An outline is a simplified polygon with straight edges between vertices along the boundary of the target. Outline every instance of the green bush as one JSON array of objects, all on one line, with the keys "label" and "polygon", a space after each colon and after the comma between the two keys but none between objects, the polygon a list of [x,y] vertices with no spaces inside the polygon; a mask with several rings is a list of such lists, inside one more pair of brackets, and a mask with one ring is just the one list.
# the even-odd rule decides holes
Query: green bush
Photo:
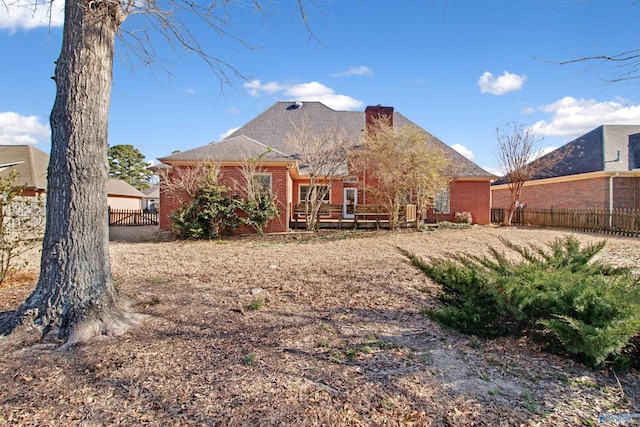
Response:
[{"label": "green bush", "polygon": [[219,185],[208,185],[198,191],[191,201],[175,211],[170,217],[173,227],[181,239],[213,239],[230,234],[241,224],[245,224],[256,230],[259,234],[263,234],[263,229],[269,222],[279,214],[272,194],[268,191],[261,191],[248,200],[229,196],[229,188]]},{"label": "green bush", "polygon": [[211,185],[199,190],[193,200],[176,210],[170,217],[172,225],[180,237],[184,239],[211,239],[218,238],[224,234],[231,234],[239,225],[241,221],[237,213],[241,201],[228,196],[227,188],[219,185]]},{"label": "green bush", "polygon": [[489,256],[461,255],[450,255],[445,259],[436,259],[428,263],[408,252],[401,250],[411,263],[443,287],[439,299],[443,306],[436,310],[426,310],[427,314],[441,323],[466,333],[487,337],[532,335],[553,348],[557,348],[595,367],[610,363],[620,366],[626,363],[624,359],[637,359],[637,348],[629,346],[632,338],[640,333],[640,279],[626,268],[616,268],[593,261],[593,257],[604,248],[605,241],[581,248],[578,240],[572,236],[549,243],[546,249],[534,246],[518,246],[503,239],[502,243],[522,257],[518,262],[510,261],[505,254],[490,246]]},{"label": "green bush", "polygon": [[240,201],[238,205],[245,215],[241,217],[241,222],[255,229],[261,236],[263,233],[263,228],[267,225],[269,221],[278,216],[279,214],[274,198],[270,191],[264,190],[259,192],[253,197],[245,201]]}]

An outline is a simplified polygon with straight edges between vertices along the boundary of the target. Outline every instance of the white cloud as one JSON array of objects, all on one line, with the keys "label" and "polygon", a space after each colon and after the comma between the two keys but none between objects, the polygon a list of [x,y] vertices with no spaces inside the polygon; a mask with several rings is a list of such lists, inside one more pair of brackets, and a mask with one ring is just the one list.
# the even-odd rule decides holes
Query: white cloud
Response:
[{"label": "white cloud", "polygon": [[286,89],[286,85],[282,85],[276,82],[271,82],[263,84],[262,85],[261,81],[258,79],[243,84],[243,87],[248,91],[251,96],[258,97],[265,93],[270,95],[282,91]]},{"label": "white cloud", "polygon": [[603,124],[640,124],[640,105],[632,105],[627,100],[618,99],[611,101],[599,102],[593,99],[578,99],[567,96],[551,104],[539,107],[538,110],[554,115],[549,121],[543,120],[536,122],[533,126],[540,135],[549,136],[556,136],[577,137]]},{"label": "white cloud", "polygon": [[478,83],[482,93],[490,93],[496,95],[503,95],[509,92],[522,89],[524,82],[528,77],[510,73],[508,71],[504,71],[503,75],[499,77],[494,77],[492,73],[487,71],[479,78]]},{"label": "white cloud", "polygon": [[232,128],[221,134],[220,133],[219,139],[222,140],[224,139],[234,132],[240,128],[238,127],[234,128]]},{"label": "white cloud", "polygon": [[526,107],[521,110],[521,113],[524,115],[528,115],[532,114],[536,111],[535,108],[531,107]]},{"label": "white cloud", "polygon": [[231,106],[233,107],[227,107],[227,113],[231,115],[236,115],[240,113],[240,110],[236,107]]},{"label": "white cloud", "polygon": [[373,71],[369,67],[365,66],[359,66],[355,67],[350,67],[345,71],[339,72],[331,75],[331,77],[336,77],[359,76],[373,76]]},{"label": "white cloud", "polygon": [[39,27],[61,27],[64,22],[64,8],[65,0],[14,0],[0,4],[0,29],[7,29],[10,33],[14,33],[19,29],[28,30]]},{"label": "white cloud", "polygon": [[34,145],[47,140],[50,138],[50,130],[48,125],[42,124],[37,116],[23,116],[13,112],[0,112],[0,144],[7,145]]},{"label": "white cloud", "polygon": [[334,90],[318,82],[314,82],[295,84],[283,84],[274,81],[262,84],[260,80],[254,80],[243,84],[244,88],[248,91],[251,96],[258,97],[264,94],[271,95],[279,94],[289,97],[285,100],[316,101],[321,102],[331,108],[338,110],[354,110],[363,107],[363,102],[354,98],[344,95],[336,94]]},{"label": "white cloud", "polygon": [[492,166],[483,166],[482,169],[494,175],[498,176],[502,176],[503,174],[498,167]]},{"label": "white cloud", "polygon": [[469,160],[473,160],[475,157],[474,153],[470,150],[464,146],[460,144],[455,144],[450,147],[452,148],[459,153]]},{"label": "white cloud", "polygon": [[196,92],[196,90],[192,88],[185,88],[184,91],[184,93],[189,94],[195,94]]}]

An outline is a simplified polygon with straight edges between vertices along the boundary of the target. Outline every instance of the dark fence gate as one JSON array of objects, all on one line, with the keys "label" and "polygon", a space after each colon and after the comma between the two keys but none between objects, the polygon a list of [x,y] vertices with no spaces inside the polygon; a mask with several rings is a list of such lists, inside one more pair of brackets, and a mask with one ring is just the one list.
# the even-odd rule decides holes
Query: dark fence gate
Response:
[{"label": "dark fence gate", "polygon": [[140,210],[112,209],[110,207],[108,212],[109,218],[109,226],[138,226],[159,225],[159,215],[158,211]]}]

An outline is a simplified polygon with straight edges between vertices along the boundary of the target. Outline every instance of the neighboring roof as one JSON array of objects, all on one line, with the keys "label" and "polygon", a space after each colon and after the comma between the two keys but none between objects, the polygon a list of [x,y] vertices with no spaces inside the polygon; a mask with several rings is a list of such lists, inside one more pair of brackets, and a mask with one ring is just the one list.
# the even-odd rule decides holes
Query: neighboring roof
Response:
[{"label": "neighboring roof", "polygon": [[122,180],[114,178],[110,178],[107,185],[107,190],[108,196],[117,197],[127,197],[144,198],[144,194],[128,183]]},{"label": "neighboring roof", "polygon": [[[594,172],[619,172],[633,170],[633,154],[630,149],[630,136],[640,132],[640,125],[602,125],[579,137],[537,160],[543,162],[553,158],[552,156],[559,156],[559,160],[549,167],[540,172],[533,180],[555,177],[559,177]],[[495,184],[505,183],[501,180]]]},{"label": "neighboring roof", "polygon": [[30,145],[0,145],[0,176],[6,176],[11,170],[15,170],[19,173],[17,181],[18,185],[23,185],[28,189],[45,190],[49,158],[48,154]]},{"label": "neighboring roof", "polygon": [[144,196],[144,199],[159,199],[160,195],[160,187],[159,185],[155,185],[145,189],[141,190]]},{"label": "neighboring roof", "polygon": [[[187,161],[199,161],[207,159],[225,161],[241,161],[252,157],[256,158],[270,147],[272,151],[265,155],[264,159],[291,159],[295,154],[287,144],[287,138],[297,126],[305,125],[312,132],[321,133],[331,128],[341,129],[356,142],[364,135],[366,117],[364,112],[334,110],[319,102],[276,102],[276,103],[249,122],[235,131],[222,141],[162,158],[158,159],[164,163]],[[493,175],[478,166],[426,131],[429,142],[443,147],[454,164],[458,166],[457,177],[496,178]],[[416,125],[398,112],[394,112],[394,126]]]}]

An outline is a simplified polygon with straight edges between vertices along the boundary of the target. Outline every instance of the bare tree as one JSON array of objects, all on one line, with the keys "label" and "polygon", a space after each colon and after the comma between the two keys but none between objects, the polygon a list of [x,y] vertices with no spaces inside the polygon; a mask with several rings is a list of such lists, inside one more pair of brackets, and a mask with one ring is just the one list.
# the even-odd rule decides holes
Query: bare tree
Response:
[{"label": "bare tree", "polygon": [[338,177],[346,175],[348,171],[348,154],[356,142],[349,138],[343,130],[335,126],[321,132],[314,132],[308,122],[304,121],[300,126],[295,126],[293,131],[287,137],[288,146],[295,152],[301,167],[309,177],[309,190],[304,201],[307,224],[307,230],[313,230],[318,219],[318,215],[322,202],[327,196]]},{"label": "bare tree", "polygon": [[[448,187],[453,175],[453,166],[443,147],[431,141],[431,136],[416,126],[393,127],[388,117],[381,116],[373,121],[372,125],[368,127],[362,148],[354,153],[354,163],[359,169],[364,170],[375,179],[376,185],[371,190],[374,196],[390,213],[390,227],[398,226],[400,206],[405,203],[415,203],[420,214],[426,206],[430,205],[438,192]],[[420,221],[416,217],[416,225]]]},{"label": "bare tree", "polygon": [[510,196],[510,201],[505,214],[505,224],[510,225],[516,208],[520,198],[523,185],[537,174],[550,165],[550,162],[536,162],[536,156],[541,152],[543,137],[538,136],[534,128],[519,123],[510,123],[496,128],[497,142],[496,158],[498,162],[500,171],[509,188]]},{"label": "bare tree", "polygon": [[[146,64],[156,61],[156,52],[151,41],[157,38],[150,33],[156,32],[160,39],[201,56],[217,74],[222,84],[228,81],[229,72],[237,74],[236,70],[227,63],[206,53],[184,19],[188,16],[196,16],[218,35],[231,37],[241,41],[230,33],[233,2],[210,2],[204,5],[194,0],[143,1],[127,0],[66,0],[62,47],[55,71],[56,96],[50,119],[52,132],[50,161],[48,173],[47,212],[39,281],[34,291],[15,313],[4,318],[0,327],[0,333],[7,335],[20,325],[29,325],[41,335],[52,335],[68,345],[94,335],[121,333],[139,320],[129,312],[118,297],[111,273],[108,242],[107,194],[108,169],[107,160],[107,134],[115,39],[118,34],[126,36],[123,42]],[[140,24],[139,31],[128,31],[121,26],[132,13],[144,16],[132,22]],[[250,2],[237,2],[241,8],[250,5],[265,14],[261,0]],[[297,0],[305,25],[306,20],[301,0]]]},{"label": "bare tree", "polygon": [[249,157],[243,162],[240,168],[241,181],[235,185],[236,188],[244,198],[244,202],[242,208],[245,216],[241,217],[241,222],[253,228],[259,235],[263,236],[263,231],[270,221],[279,215],[278,202],[270,188],[267,188],[266,183],[260,180],[263,169],[261,167],[259,163],[267,154],[271,152],[270,148],[258,156],[257,158]]},{"label": "bare tree", "polygon": [[165,169],[160,170],[161,191],[165,192],[168,197],[179,202],[183,202],[187,200],[193,200],[196,196],[199,190],[205,187],[217,185],[221,169],[219,164],[212,160],[206,160],[189,166],[183,166],[169,170]]},{"label": "bare tree", "polygon": [[601,55],[585,57],[558,62],[561,65],[565,65],[585,62],[599,64],[607,63],[614,64],[617,70],[621,70],[613,77],[606,80],[610,83],[616,83],[624,81],[635,80],[640,79],[640,49],[632,49],[634,50],[627,51],[612,55]]}]

